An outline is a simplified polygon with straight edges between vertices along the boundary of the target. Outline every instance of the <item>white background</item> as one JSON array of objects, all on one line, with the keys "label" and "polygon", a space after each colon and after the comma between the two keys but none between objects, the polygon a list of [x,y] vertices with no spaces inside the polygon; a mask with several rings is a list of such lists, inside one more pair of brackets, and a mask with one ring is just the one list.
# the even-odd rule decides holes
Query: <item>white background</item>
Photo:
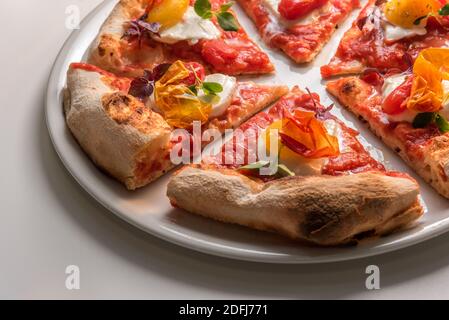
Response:
[{"label": "white background", "polygon": [[[364,299],[417,298],[449,298],[449,234],[398,252],[351,262],[303,266],[298,265],[284,266],[241,262],[208,256],[174,246],[147,235],[121,221],[98,204],[82,190],[64,168],[52,147],[44,120],[44,95],[50,69],[59,49],[71,31],[65,28],[65,8],[72,4],[80,6],[83,17],[102,0],[2,0],[0,6],[1,71],[0,76],[0,106],[3,116],[1,123],[0,190],[0,298],[130,298],[163,299],[170,298],[203,299],[260,298],[360,298]],[[65,267],[72,264],[78,265],[81,270],[81,290],[71,292],[65,288]],[[371,264],[379,265],[381,272],[381,290],[369,291],[365,288],[365,267]]]}]

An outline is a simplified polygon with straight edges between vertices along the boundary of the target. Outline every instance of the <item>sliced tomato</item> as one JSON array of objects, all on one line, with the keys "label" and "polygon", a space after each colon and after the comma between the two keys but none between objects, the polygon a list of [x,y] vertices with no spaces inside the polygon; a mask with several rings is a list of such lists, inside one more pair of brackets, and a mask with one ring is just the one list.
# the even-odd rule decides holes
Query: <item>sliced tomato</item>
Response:
[{"label": "sliced tomato", "polygon": [[278,7],[278,10],[282,17],[288,20],[295,20],[307,15],[312,11],[324,5],[329,0],[281,0],[281,1]]},{"label": "sliced tomato", "polygon": [[413,77],[409,77],[406,81],[389,94],[384,101],[382,106],[382,110],[386,113],[391,115],[400,113],[406,110],[406,103],[411,94],[411,90],[413,79]]},{"label": "sliced tomato", "polygon": [[205,76],[205,71],[204,67],[200,64],[196,62],[188,62],[184,64],[186,67],[190,72],[189,76],[187,78],[183,79],[182,83],[188,86],[194,85],[198,79],[202,81],[204,80]]},{"label": "sliced tomato", "polygon": [[372,86],[379,87],[383,85],[384,81],[384,79],[382,75],[375,69],[368,69],[364,71],[360,78],[365,82],[372,85]]}]

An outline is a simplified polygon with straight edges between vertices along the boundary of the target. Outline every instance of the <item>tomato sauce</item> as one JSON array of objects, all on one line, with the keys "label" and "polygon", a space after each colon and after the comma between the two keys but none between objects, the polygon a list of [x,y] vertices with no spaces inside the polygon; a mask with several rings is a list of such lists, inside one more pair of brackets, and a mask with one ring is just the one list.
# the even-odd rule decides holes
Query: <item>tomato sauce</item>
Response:
[{"label": "tomato sauce", "polygon": [[[227,167],[236,168],[258,160],[249,161],[249,155],[253,156],[257,154],[257,144],[249,143],[249,139],[257,139],[263,130],[270,126],[273,122],[282,118],[284,108],[291,111],[299,107],[305,109],[317,112],[322,119],[331,119],[337,122],[341,127],[343,133],[342,138],[345,147],[345,151],[337,156],[329,158],[321,173],[331,175],[338,175],[370,171],[376,171],[385,172],[384,166],[376,160],[368,153],[357,139],[358,132],[348,127],[328,112],[328,110],[320,103],[319,96],[313,93],[310,94],[299,91],[296,87],[293,92],[282,98],[273,106],[268,111],[260,113],[242,125],[240,128],[243,132],[243,140],[235,136],[224,145],[221,152],[212,159],[212,162]],[[243,159],[238,157],[240,154],[236,151],[240,149],[245,151]],[[268,180],[273,179],[273,177],[259,177]],[[230,163],[230,158],[234,161]]]},{"label": "tomato sauce", "polygon": [[400,72],[408,70],[411,66],[421,50],[431,47],[441,47],[447,45],[449,38],[449,19],[446,17],[437,20],[432,17],[429,18],[427,26],[427,34],[425,35],[406,38],[390,43],[386,41],[380,16],[382,15],[382,3],[375,6],[376,1],[372,0],[362,11],[350,30],[341,41],[336,54],[329,65],[323,66],[321,70],[323,77],[329,77],[335,74],[341,73],[345,73],[345,64],[348,64],[350,70],[355,61],[361,62],[365,68],[375,68],[384,73],[392,69],[400,70]]}]

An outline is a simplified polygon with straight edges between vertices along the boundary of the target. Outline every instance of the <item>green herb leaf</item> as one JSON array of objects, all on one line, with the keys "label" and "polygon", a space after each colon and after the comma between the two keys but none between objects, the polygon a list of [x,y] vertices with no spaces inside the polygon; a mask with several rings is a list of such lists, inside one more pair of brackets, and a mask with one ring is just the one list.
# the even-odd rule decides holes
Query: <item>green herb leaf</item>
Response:
[{"label": "green herb leaf", "polygon": [[198,95],[198,90],[196,86],[197,85],[192,85],[188,87],[189,90],[196,95]]},{"label": "green herb leaf", "polygon": [[440,131],[444,133],[447,132],[449,132],[449,122],[442,116],[438,114],[437,114],[435,118],[435,122]]},{"label": "green herb leaf", "polygon": [[223,91],[223,88],[221,84],[214,82],[203,82],[202,87],[203,91],[207,94],[215,94],[219,93]]},{"label": "green herb leaf", "polygon": [[260,169],[268,165],[269,163],[269,161],[258,161],[238,168],[238,170],[255,170]]},{"label": "green herb leaf", "polygon": [[419,113],[414,119],[412,124],[414,128],[423,128],[435,121],[435,113],[431,112],[425,112],[423,113]]},{"label": "green herb leaf", "polygon": [[234,1],[229,1],[231,2],[226,3],[222,5],[221,4],[220,10],[221,12],[225,12],[229,10],[235,3]]},{"label": "green herb leaf", "polygon": [[232,13],[228,12],[220,12],[216,15],[219,24],[223,30],[228,31],[237,31],[239,30],[239,26],[235,18]]},{"label": "green herb leaf", "polygon": [[288,167],[283,164],[279,164],[277,173],[282,176],[284,177],[289,176],[295,176],[295,173],[291,171]]},{"label": "green herb leaf", "polygon": [[448,16],[449,14],[449,4],[444,5],[439,11],[438,10],[439,15],[444,16]]},{"label": "green herb leaf", "polygon": [[418,17],[413,23],[413,24],[418,26],[419,24],[420,26],[421,21],[429,16],[425,15],[424,16]]},{"label": "green herb leaf", "polygon": [[196,0],[196,1],[194,5],[194,9],[198,16],[202,17],[204,19],[208,19],[212,18],[211,3],[210,4],[209,0]]}]

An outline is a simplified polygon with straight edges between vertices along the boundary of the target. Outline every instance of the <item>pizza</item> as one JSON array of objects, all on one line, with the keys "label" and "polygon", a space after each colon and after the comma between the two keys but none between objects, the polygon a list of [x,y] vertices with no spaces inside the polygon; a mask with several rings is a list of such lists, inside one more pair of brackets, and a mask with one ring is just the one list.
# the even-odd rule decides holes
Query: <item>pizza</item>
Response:
[{"label": "pizza", "polygon": [[250,74],[261,74],[274,72],[274,68],[267,54],[262,51],[248,36],[237,20],[231,8],[232,3],[224,0],[121,0],[101,28],[99,35],[92,45],[89,56],[88,62],[118,75],[127,76],[141,76],[144,69],[151,69],[157,65],[181,60],[189,62],[195,61],[205,66],[209,72],[231,75]]},{"label": "pizza", "polygon": [[132,78],[118,76],[86,63],[72,63],[68,71],[64,103],[67,125],[78,142],[95,164],[124,184],[131,190],[144,186],[162,175],[175,166],[170,159],[170,152],[181,142],[171,134],[177,129],[185,129],[187,134],[191,134],[193,122],[198,122],[201,128],[213,128],[221,132],[227,129],[234,128],[254,114],[269,105],[288,91],[287,87],[256,84],[252,82],[238,82],[235,77],[217,73],[207,75],[203,66],[195,62],[183,62],[179,60],[171,64],[160,65],[145,73],[142,77]]},{"label": "pizza", "polygon": [[[381,236],[412,225],[424,212],[417,182],[407,174],[388,170],[374,152],[361,142],[358,132],[333,115],[331,106],[324,106],[317,94],[275,83],[267,84],[238,80],[237,75],[273,73],[274,67],[268,56],[248,36],[239,23],[232,8],[233,3],[225,0],[120,0],[101,28],[90,48],[85,62],[72,63],[67,73],[67,85],[64,91],[64,114],[68,128],[82,149],[97,167],[132,190],[145,186],[178,166],[184,165],[170,177],[166,195],[173,206],[202,216],[259,230],[271,231],[293,239],[324,246],[333,246],[357,242],[366,237]],[[374,130],[443,195],[449,196],[447,185],[449,174],[448,122],[449,110],[449,49],[443,49],[449,5],[436,0],[413,6],[406,0],[391,0],[387,3],[370,1],[343,39],[333,60],[321,69],[324,77],[354,72],[360,74],[328,82],[327,89],[343,104],[368,121]],[[339,24],[359,5],[358,0],[239,0],[240,4],[254,21],[263,37],[272,47],[279,48],[298,63],[310,61],[317,55]],[[413,26],[407,25],[413,17]]]},{"label": "pizza", "polygon": [[[358,132],[348,127],[329,112],[320,102],[318,95],[303,91],[296,87],[268,110],[260,113],[243,124],[240,132],[224,143],[220,152],[205,158],[201,164],[187,166],[179,170],[169,181],[167,193],[172,205],[202,216],[229,223],[237,224],[260,230],[271,231],[295,239],[326,246],[352,243],[366,236],[383,235],[408,225],[420,217],[424,210],[418,199],[419,189],[417,183],[409,175],[389,171],[364,148],[357,138]],[[264,154],[274,154],[274,159],[266,161]],[[278,135],[272,136],[274,130]]]},{"label": "pizza", "polygon": [[449,122],[449,106],[448,102],[449,92],[449,48],[427,48],[420,52],[411,69],[400,73],[395,70],[385,74],[380,73],[374,70],[361,76],[351,76],[332,81],[327,84],[328,91],[355,114],[367,121],[372,130],[426,181],[445,197],[449,198]]},{"label": "pizza", "polygon": [[303,63],[312,61],[330,39],[334,32],[353,10],[359,6],[359,0],[238,0],[239,4],[243,7],[247,14],[253,20],[266,43],[275,48],[282,50],[285,54],[298,63]]},{"label": "pizza", "polygon": [[353,23],[351,28],[346,32],[341,41],[335,55],[328,64],[321,67],[321,73],[324,79],[339,75],[361,73],[367,69],[375,69],[383,73],[393,70],[400,72],[408,70],[411,66],[421,50],[431,47],[442,47],[447,46],[449,39],[449,7],[446,0],[422,0],[418,1],[408,0],[370,0]]}]

